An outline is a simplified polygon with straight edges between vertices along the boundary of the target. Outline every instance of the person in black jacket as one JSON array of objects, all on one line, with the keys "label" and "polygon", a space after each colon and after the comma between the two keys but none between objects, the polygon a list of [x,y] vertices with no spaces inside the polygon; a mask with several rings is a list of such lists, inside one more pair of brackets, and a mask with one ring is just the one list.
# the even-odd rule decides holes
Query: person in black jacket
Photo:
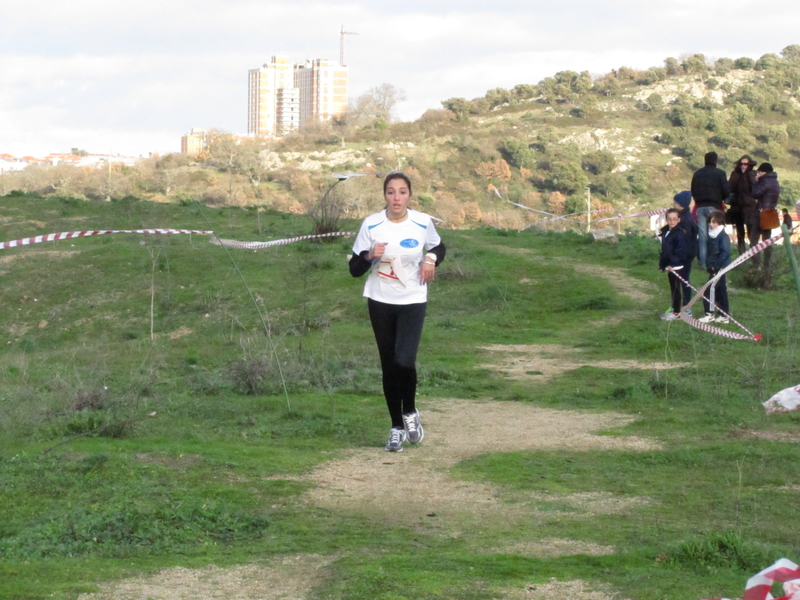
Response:
[{"label": "person in black jacket", "polygon": [[752,189],[756,179],[756,173],[754,169],[757,163],[750,157],[744,154],[735,164],[729,178],[730,189],[728,215],[735,227],[738,251],[741,256],[746,250],[745,242],[750,238],[752,228],[759,228],[758,220],[759,216],[756,206],[756,201],[752,196]]},{"label": "person in black jacket", "polygon": [[718,156],[716,152],[708,152],[704,158],[705,166],[694,173],[691,184],[691,192],[697,207],[697,221],[699,240],[699,250],[698,257],[701,268],[706,268],[705,262],[708,232],[708,216],[714,210],[723,211],[723,203],[729,195],[730,187],[725,172],[717,167]]},{"label": "person in black jacket", "polygon": [[[731,247],[730,240],[725,230],[725,216],[722,212],[716,211],[709,216],[709,230],[707,260],[707,269],[710,282],[720,271],[731,263]],[[722,275],[715,285],[706,289],[703,300],[705,316],[699,319],[700,322],[709,323],[713,322],[724,323],[730,323],[729,315],[730,311],[727,292],[726,276]],[[718,317],[713,313],[720,311]],[[711,304],[712,298],[714,305]]]},{"label": "person in black jacket", "polygon": [[[752,195],[757,201],[757,211],[759,215],[758,227],[751,231],[750,238],[751,247],[755,245],[761,240],[766,240],[771,237],[772,229],[780,226],[777,208],[780,196],[780,188],[777,175],[771,164],[765,162],[760,165],[756,173],[756,181],[753,187]],[[772,247],[768,247],[763,250],[765,267],[769,265],[772,251]],[[756,255],[753,260],[753,265],[758,265],[760,256]]]},{"label": "person in black jacket", "polygon": [[[673,199],[674,207],[679,210],[680,223],[679,224],[685,235],[688,248],[688,253],[681,272],[681,276],[688,282],[690,282],[692,263],[697,256],[698,244],[698,228],[694,217],[689,208],[692,199],[692,195],[690,191],[686,190],[675,195]],[[692,296],[692,289],[688,283],[682,283],[683,295],[683,301],[684,305],[688,304]],[[666,229],[666,228],[662,230],[662,236]]]},{"label": "person in black jacket", "polygon": [[663,272],[667,271],[670,288],[672,312],[667,312],[661,315],[662,320],[672,321],[680,318],[682,295],[682,283],[674,274],[682,270],[689,253],[689,248],[684,231],[680,226],[680,220],[679,209],[671,208],[666,211],[667,229],[662,236],[662,246],[659,261],[659,270]]}]

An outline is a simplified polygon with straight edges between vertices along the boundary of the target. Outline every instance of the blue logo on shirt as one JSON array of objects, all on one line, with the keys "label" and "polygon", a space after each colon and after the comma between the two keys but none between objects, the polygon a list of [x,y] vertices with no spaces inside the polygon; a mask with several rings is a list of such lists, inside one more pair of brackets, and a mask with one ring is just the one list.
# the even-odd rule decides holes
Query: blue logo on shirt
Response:
[{"label": "blue logo on shirt", "polygon": [[416,248],[419,244],[418,240],[411,238],[407,238],[409,239],[405,239],[400,242],[400,246],[406,248]]}]

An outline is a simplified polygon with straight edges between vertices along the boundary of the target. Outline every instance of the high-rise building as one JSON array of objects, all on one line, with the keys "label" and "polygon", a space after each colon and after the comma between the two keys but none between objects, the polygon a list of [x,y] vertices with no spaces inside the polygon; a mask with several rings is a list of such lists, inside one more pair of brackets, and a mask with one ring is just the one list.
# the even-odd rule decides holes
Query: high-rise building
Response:
[{"label": "high-rise building", "polygon": [[291,67],[286,57],[273,56],[271,62],[249,72],[248,99],[248,136],[282,136],[314,122],[326,121],[346,112],[348,99],[348,69],[325,59],[315,59]]},{"label": "high-rise building", "polygon": [[[296,94],[290,93],[281,93],[279,102],[279,90],[287,90],[294,87],[292,69],[287,57],[279,56],[273,56],[271,62],[264,64],[261,68],[249,70],[248,95],[248,135],[255,136],[272,136],[284,134],[291,130],[292,123],[299,128],[299,118],[291,120],[290,116],[293,112],[299,115],[299,101]],[[295,107],[289,104],[295,100]],[[278,116],[280,112],[281,118],[280,122]]]},{"label": "high-rise building", "polygon": [[300,90],[300,124],[302,128],[315,121],[326,121],[333,117],[346,113],[348,100],[348,70],[346,66],[340,65],[326,59],[315,59],[302,64],[295,64],[294,69],[294,86]]}]

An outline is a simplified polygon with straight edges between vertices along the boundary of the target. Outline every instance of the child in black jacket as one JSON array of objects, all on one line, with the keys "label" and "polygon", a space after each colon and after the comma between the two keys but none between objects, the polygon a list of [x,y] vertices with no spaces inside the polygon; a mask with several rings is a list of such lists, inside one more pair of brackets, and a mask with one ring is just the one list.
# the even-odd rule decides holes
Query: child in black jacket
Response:
[{"label": "child in black jacket", "polygon": [[662,245],[659,263],[659,271],[667,271],[670,288],[672,312],[667,312],[661,315],[662,320],[672,321],[679,318],[682,304],[682,283],[674,274],[681,271],[690,253],[690,247],[685,233],[680,226],[680,211],[675,208],[671,208],[666,211],[667,229],[662,236]]},{"label": "child in black jacket", "polygon": [[[709,280],[716,276],[719,271],[731,263],[731,243],[729,237],[725,231],[725,215],[720,211],[714,211],[709,216],[709,234],[707,242],[706,265],[709,276]],[[698,320],[705,323],[715,322],[729,323],[729,307],[725,274],[713,285],[705,291],[703,301],[706,315]],[[714,310],[710,303],[711,299],[721,314],[715,317]]]}]

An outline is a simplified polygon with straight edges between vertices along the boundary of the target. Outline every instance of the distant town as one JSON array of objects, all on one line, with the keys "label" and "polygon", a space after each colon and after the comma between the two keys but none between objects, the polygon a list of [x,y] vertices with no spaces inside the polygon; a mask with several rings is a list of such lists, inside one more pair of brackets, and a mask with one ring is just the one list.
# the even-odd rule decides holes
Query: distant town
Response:
[{"label": "distant town", "polygon": [[[339,63],[325,59],[314,59],[301,63],[291,64],[287,56],[273,56],[270,62],[248,71],[247,137],[278,138],[299,130],[313,123],[322,123],[347,112],[348,100],[348,69],[344,64],[341,50]],[[112,164],[132,165],[142,158],[109,154],[92,154],[74,147],[70,153],[55,153],[42,157],[0,154],[0,173],[23,170],[31,165],[56,166],[60,164],[88,167],[100,167]],[[216,131],[197,128],[193,128],[181,138],[181,154],[195,155],[207,149],[209,141]],[[342,29],[341,36],[347,33]],[[151,153],[150,157],[158,155]]]}]

